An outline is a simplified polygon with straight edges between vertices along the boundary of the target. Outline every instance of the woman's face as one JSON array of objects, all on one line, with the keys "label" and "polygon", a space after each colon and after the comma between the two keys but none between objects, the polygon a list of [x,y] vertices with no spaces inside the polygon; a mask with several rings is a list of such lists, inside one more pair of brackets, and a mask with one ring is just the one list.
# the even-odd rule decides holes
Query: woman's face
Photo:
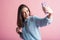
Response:
[{"label": "woman's face", "polygon": [[22,14],[25,19],[29,17],[29,11],[27,7],[23,7],[25,8],[22,8]]}]

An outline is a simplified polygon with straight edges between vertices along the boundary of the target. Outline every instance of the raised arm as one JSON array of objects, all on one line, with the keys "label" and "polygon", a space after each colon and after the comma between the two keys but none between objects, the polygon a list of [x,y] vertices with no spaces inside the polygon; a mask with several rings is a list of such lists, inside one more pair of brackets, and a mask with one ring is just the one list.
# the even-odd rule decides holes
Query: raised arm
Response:
[{"label": "raised arm", "polygon": [[42,7],[43,10],[45,14],[49,14],[46,16],[49,18],[51,18],[53,11],[46,3],[41,3]]},{"label": "raised arm", "polygon": [[46,17],[42,18],[36,17],[35,15],[35,22],[38,28],[40,25],[40,27],[45,26],[51,23],[52,21],[52,13],[53,13],[52,9],[48,6],[42,4],[42,8],[45,14],[46,15],[48,15]]}]

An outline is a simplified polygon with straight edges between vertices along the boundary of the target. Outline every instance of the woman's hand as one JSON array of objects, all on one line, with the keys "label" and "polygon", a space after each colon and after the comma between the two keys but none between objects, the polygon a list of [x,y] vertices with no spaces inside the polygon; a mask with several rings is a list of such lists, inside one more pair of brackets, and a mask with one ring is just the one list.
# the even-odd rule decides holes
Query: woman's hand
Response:
[{"label": "woman's hand", "polygon": [[49,14],[46,16],[49,18],[53,17],[51,16],[53,12],[53,11],[45,2],[43,3],[42,4],[42,8],[45,14]]},{"label": "woman's hand", "polygon": [[17,26],[16,31],[20,36],[23,40],[22,30],[23,29],[18,27]]},{"label": "woman's hand", "polygon": [[20,32],[22,32],[22,28],[17,27],[16,30],[16,31],[19,35]]},{"label": "woman's hand", "polygon": [[42,4],[42,8],[45,14],[52,13],[53,13],[53,10],[44,2],[45,3],[40,3]]}]

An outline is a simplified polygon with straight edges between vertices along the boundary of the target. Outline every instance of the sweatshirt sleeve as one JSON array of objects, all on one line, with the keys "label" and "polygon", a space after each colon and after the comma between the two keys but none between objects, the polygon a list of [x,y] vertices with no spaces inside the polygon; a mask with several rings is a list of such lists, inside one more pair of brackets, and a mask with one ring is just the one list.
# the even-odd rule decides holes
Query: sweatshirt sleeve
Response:
[{"label": "sweatshirt sleeve", "polygon": [[36,26],[39,27],[46,26],[52,22],[52,18],[53,17],[49,18],[47,16],[44,18],[40,18],[36,16],[34,16]]}]

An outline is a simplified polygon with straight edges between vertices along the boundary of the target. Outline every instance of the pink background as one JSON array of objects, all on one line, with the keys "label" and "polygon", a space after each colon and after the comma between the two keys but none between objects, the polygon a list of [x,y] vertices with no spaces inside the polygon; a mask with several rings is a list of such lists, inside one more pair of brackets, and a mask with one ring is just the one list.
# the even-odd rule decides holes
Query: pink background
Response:
[{"label": "pink background", "polygon": [[[21,40],[21,39],[18,34],[17,35],[15,28],[16,30],[17,24],[16,26],[17,16],[17,10],[19,5],[22,4],[22,3],[27,5],[30,9],[32,14],[34,15],[38,15],[39,17],[43,17],[44,15],[44,14],[41,7],[41,2],[45,1],[43,0],[0,0],[0,40]],[[53,15],[53,19],[54,19],[52,23],[49,25],[45,27],[43,27],[40,29],[41,31],[42,40],[60,40],[60,10],[59,12],[60,8],[60,0],[44,0],[48,3],[49,7],[50,5],[54,12],[52,15]]]}]

